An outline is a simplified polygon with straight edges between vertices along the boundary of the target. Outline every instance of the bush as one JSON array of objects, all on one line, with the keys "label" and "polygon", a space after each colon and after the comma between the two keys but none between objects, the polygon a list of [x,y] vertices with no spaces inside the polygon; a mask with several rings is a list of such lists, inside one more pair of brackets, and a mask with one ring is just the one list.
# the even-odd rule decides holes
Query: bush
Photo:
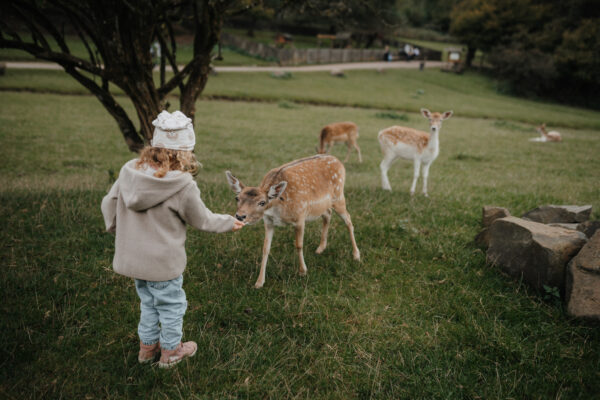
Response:
[{"label": "bush", "polygon": [[531,95],[542,95],[547,94],[554,88],[554,81],[558,78],[558,74],[555,64],[553,56],[545,53],[537,49],[524,49],[517,46],[509,46],[505,47],[497,47],[490,54],[488,60],[494,66],[497,78],[508,83],[513,92],[520,94]]}]

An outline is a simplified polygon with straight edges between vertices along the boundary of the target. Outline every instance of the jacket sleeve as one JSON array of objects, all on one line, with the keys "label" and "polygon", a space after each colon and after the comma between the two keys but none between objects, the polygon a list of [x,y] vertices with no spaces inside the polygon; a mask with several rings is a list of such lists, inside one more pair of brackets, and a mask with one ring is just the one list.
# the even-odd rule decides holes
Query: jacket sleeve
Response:
[{"label": "jacket sleeve", "polygon": [[200,196],[200,191],[195,182],[185,188],[181,199],[178,213],[185,222],[197,229],[208,232],[221,233],[231,231],[234,225],[234,217],[224,214],[215,214],[208,209],[203,202]]},{"label": "jacket sleeve", "polygon": [[113,185],[108,193],[103,199],[101,205],[101,209],[104,219],[106,230],[107,232],[114,233],[116,230],[116,211],[117,201],[119,193],[119,181],[118,179]]}]

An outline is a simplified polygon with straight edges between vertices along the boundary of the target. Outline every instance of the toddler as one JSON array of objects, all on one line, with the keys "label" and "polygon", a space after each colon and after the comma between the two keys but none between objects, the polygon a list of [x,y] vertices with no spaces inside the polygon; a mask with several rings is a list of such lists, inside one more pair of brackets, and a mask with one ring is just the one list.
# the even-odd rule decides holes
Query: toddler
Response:
[{"label": "toddler", "polygon": [[195,355],[197,344],[192,341],[181,343],[183,319],[187,306],[186,296],[182,288],[183,274],[186,264],[185,242],[186,238],[186,223],[200,230],[217,233],[240,230],[244,224],[231,216],[212,213],[201,200],[199,189],[192,176],[198,171],[198,164],[192,152],[195,144],[195,136],[191,122],[183,113],[176,111],[172,114],[162,111],[153,123],[155,128],[151,145],[144,148],[139,158],[129,161],[122,167],[117,180],[102,201],[101,207],[107,231],[116,233],[113,267],[115,272],[135,279],[135,286],[141,302],[141,312],[138,332],[140,339],[140,349],[138,359],[140,363],[152,362],[160,352],[159,366],[168,368],[176,364],[186,357]]}]

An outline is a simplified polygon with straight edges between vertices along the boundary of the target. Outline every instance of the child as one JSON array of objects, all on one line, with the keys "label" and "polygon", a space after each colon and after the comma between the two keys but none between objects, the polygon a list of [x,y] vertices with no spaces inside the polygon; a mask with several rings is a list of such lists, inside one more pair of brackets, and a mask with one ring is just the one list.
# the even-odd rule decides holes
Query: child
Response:
[{"label": "child", "polygon": [[183,319],[187,305],[185,293],[182,288],[183,274],[186,264],[185,244],[186,236],[186,223],[200,230],[217,233],[240,230],[244,224],[231,216],[213,213],[207,209],[200,197],[200,191],[192,176],[197,172],[198,164],[192,152],[195,144],[195,136],[190,119],[178,111],[171,114],[163,110],[153,122],[155,129],[151,145],[144,148],[139,157],[126,163],[121,169],[119,177],[103,200],[101,207],[107,231],[116,233],[113,267],[117,273],[134,278],[136,289],[141,301],[141,312],[138,330],[140,340],[139,363],[151,362],[160,353],[159,366],[167,368],[176,364],[186,357],[195,355],[197,344],[192,341],[181,343]]}]

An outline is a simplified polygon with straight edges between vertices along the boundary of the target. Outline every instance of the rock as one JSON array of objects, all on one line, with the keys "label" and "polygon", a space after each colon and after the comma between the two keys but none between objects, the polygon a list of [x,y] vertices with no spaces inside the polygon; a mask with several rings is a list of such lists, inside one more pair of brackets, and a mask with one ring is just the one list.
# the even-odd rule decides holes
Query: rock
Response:
[{"label": "rock", "polygon": [[330,71],[330,75],[336,77],[345,77],[345,74],[343,70],[339,69],[334,69]]},{"label": "rock", "polygon": [[567,264],[588,240],[583,233],[558,227],[554,227],[515,217],[505,217],[495,221],[489,229],[489,246],[486,256],[487,263],[499,267],[511,276],[521,279],[536,289],[541,291],[544,285],[558,288],[564,294],[565,269]]},{"label": "rock", "polygon": [[484,227],[488,227],[497,219],[506,217],[511,216],[509,210],[503,207],[489,206],[484,206],[482,209],[482,224]]},{"label": "rock", "polygon": [[599,229],[600,231],[600,221],[587,221],[581,223],[577,226],[577,230],[584,233],[588,238],[591,238]]},{"label": "rock", "polygon": [[522,217],[522,218],[537,222],[548,224],[551,223],[577,223],[589,220],[592,209],[591,205],[580,206],[570,205],[544,205],[527,212]]},{"label": "rock", "polygon": [[560,227],[567,229],[574,230],[578,230],[578,228],[579,224],[575,223],[550,223],[549,226]]},{"label": "rock", "polygon": [[567,310],[568,314],[577,317],[589,318],[600,320],[600,232],[596,232],[588,242],[574,258],[570,262],[567,269],[566,280],[566,296]]},{"label": "rock", "polygon": [[485,228],[479,232],[475,237],[474,240],[476,244],[482,247],[488,248],[489,246],[489,228]]}]

